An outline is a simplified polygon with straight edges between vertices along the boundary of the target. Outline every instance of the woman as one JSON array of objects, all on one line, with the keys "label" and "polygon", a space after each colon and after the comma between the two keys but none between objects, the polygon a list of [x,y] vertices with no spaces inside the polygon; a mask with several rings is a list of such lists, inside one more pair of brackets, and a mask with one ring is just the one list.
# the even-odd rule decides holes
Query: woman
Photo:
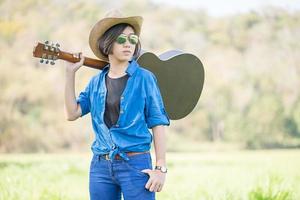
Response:
[{"label": "woman", "polygon": [[[117,12],[111,12],[103,19],[96,23],[90,33],[89,42],[91,49],[97,57],[108,62],[101,72],[93,76],[85,89],[76,100],[74,87],[75,77],[75,72],[83,65],[84,59],[80,54],[81,60],[77,63],[68,63],[66,67],[65,104],[68,120],[75,120],[89,113],[91,114],[93,128],[95,135],[95,140],[92,145],[93,156],[90,167],[89,186],[91,200],[99,199],[104,200],[116,200],[121,199],[121,193],[125,200],[142,200],[155,199],[155,192],[161,192],[167,171],[165,155],[166,147],[164,125],[169,126],[170,122],[164,106],[155,75],[138,64],[135,59],[138,55],[141,47],[139,37],[143,18],[139,16],[123,17]],[[153,138],[156,156],[156,167],[152,170],[152,159],[149,150]],[[148,130],[152,129],[153,136]]]}]

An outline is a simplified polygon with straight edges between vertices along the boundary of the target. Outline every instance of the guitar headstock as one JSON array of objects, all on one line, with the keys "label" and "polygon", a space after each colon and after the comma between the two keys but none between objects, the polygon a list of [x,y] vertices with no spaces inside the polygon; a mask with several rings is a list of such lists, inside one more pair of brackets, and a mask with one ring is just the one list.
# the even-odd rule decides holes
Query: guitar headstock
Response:
[{"label": "guitar headstock", "polygon": [[57,43],[56,44],[52,43],[50,45],[49,41],[47,41],[43,44],[44,43],[37,43],[33,50],[33,56],[36,57],[41,58],[40,63],[44,63],[48,64],[50,60],[50,64],[53,65],[56,63],[54,61],[58,59],[60,55],[60,51],[59,47],[61,46]]}]

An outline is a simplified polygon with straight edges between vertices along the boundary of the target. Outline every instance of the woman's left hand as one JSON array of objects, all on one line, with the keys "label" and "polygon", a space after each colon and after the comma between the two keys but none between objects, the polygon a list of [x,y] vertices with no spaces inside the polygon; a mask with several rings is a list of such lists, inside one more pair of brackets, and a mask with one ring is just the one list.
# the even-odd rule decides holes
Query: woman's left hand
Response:
[{"label": "woman's left hand", "polygon": [[162,189],[165,181],[166,173],[162,173],[160,170],[156,170],[144,169],[146,170],[142,170],[142,172],[149,174],[150,177],[145,187],[146,188],[151,192],[160,192]]}]

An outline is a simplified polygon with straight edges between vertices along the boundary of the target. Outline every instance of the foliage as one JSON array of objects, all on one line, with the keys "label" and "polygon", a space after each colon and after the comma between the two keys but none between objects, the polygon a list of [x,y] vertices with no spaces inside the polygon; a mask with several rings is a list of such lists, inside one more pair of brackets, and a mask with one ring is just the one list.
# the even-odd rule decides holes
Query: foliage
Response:
[{"label": "foliage", "polygon": [[[299,50],[300,14],[280,8],[266,7],[258,11],[221,17],[211,17],[203,10],[186,10],[172,7],[160,6],[146,0],[140,1],[104,1],[82,0],[71,2],[63,1],[18,0],[14,1],[2,0],[0,6],[0,91],[0,152],[52,152],[64,150],[87,150],[93,139],[89,116],[71,123],[66,120],[64,114],[64,62],[58,61],[55,68],[39,64],[38,59],[32,57],[32,48],[37,41],[52,40],[61,44],[63,50],[74,52],[82,51],[86,56],[94,57],[88,46],[88,36],[93,24],[103,16],[106,10],[116,7],[123,9],[126,14],[144,15],[143,29],[141,37],[143,48],[159,54],[171,49],[180,49],[197,55],[203,62],[205,69],[205,83],[201,98],[193,112],[187,118],[172,122],[168,131],[170,139],[169,150],[176,151],[178,147],[196,149],[201,141],[236,143],[246,148],[296,148],[300,146],[300,93],[297,87],[300,83]],[[77,95],[83,89],[92,75],[97,74],[97,70],[81,68],[76,76],[76,89]],[[188,145],[192,140],[194,145]]]},{"label": "foliage", "polygon": [[[181,152],[168,154],[168,172],[165,184],[162,192],[156,194],[158,200],[172,200],[176,199],[181,200],[187,199],[192,200],[285,200],[295,200],[300,198],[300,186],[299,181],[300,171],[299,150],[285,150],[277,151],[272,150],[270,151],[253,151],[205,152]],[[0,200],[12,199],[51,200],[55,199],[74,200],[88,199],[88,171],[91,158],[90,154],[8,154],[0,156]]]}]

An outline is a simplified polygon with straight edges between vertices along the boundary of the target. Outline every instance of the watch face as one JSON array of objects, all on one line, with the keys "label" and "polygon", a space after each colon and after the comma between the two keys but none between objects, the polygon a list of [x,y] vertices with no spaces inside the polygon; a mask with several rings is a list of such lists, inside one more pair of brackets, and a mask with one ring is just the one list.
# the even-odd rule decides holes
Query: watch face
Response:
[{"label": "watch face", "polygon": [[167,172],[167,168],[162,166],[161,169],[162,172],[165,173]]},{"label": "watch face", "polygon": [[160,170],[162,173],[166,173],[167,172],[167,168],[163,166],[156,166],[155,168],[156,170]]}]

